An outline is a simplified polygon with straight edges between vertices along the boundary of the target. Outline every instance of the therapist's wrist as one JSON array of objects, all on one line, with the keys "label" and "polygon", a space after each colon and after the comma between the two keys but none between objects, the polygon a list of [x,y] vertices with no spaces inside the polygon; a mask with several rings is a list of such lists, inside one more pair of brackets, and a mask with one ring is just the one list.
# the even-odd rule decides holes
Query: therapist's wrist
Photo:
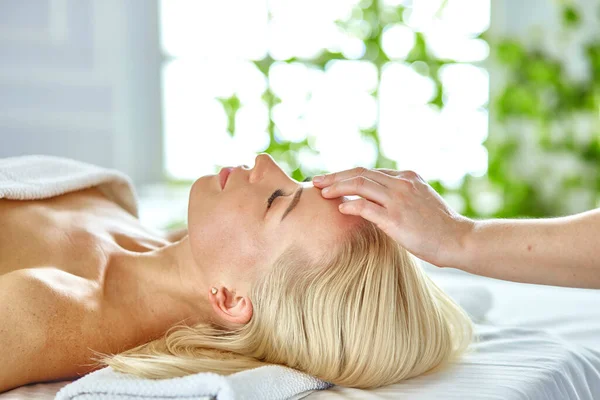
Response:
[{"label": "therapist's wrist", "polygon": [[474,259],[476,255],[477,242],[478,238],[478,232],[482,221],[475,220],[462,216],[460,216],[457,222],[456,237],[455,243],[447,254],[446,259],[443,266],[467,271],[470,265],[474,264]]}]

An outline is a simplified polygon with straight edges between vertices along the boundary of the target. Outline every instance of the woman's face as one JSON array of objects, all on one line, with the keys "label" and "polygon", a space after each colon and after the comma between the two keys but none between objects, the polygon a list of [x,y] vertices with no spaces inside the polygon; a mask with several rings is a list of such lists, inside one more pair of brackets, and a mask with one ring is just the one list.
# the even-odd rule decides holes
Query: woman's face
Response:
[{"label": "woman's face", "polygon": [[[303,248],[309,255],[319,256],[329,250],[358,217],[344,215],[337,210],[342,198],[324,199],[312,183],[301,183],[289,177],[268,154],[261,154],[256,157],[254,168],[236,167],[230,173],[222,190],[219,175],[202,176],[193,184],[190,194],[188,213],[188,229],[191,248],[196,264],[204,268],[210,282],[217,284],[224,281],[235,282],[240,286],[252,282],[266,272],[265,268],[273,263],[291,243]],[[275,198],[268,209],[267,201],[278,189],[284,194]]]}]

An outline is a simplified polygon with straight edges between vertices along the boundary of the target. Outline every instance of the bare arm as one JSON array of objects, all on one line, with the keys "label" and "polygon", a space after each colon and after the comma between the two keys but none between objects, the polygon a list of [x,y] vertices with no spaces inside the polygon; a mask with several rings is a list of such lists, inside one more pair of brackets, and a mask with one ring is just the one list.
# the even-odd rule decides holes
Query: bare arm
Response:
[{"label": "bare arm", "polygon": [[329,198],[357,195],[358,199],[345,199],[339,210],[344,214],[360,216],[374,223],[406,249],[421,259],[441,267],[453,267],[477,274],[500,279],[549,285],[600,288],[600,209],[564,217],[545,219],[526,219],[474,221],[453,211],[438,193],[415,172],[380,169],[373,170],[361,167],[325,175],[322,179],[314,178],[314,185],[322,189],[322,197]]},{"label": "bare arm", "polygon": [[546,219],[500,220],[474,221],[471,232],[466,235],[463,249],[454,254],[449,265],[473,273],[490,277],[514,281],[551,285],[593,288],[600,288],[600,209],[564,217]]}]

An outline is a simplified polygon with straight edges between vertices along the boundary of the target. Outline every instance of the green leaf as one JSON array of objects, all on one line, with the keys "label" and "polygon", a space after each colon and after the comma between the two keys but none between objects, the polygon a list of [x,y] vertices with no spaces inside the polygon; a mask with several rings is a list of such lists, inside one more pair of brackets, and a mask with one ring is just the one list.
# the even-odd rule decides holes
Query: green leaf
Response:
[{"label": "green leaf", "polygon": [[236,94],[228,98],[216,98],[222,105],[227,116],[228,120],[228,125],[227,130],[230,136],[234,136],[235,132],[235,118],[237,113],[240,108],[241,104],[239,99]]},{"label": "green leaf", "polygon": [[523,60],[525,56],[525,52],[522,45],[515,40],[511,39],[505,39],[498,44],[496,48],[496,55],[499,61],[507,66],[511,66],[515,67],[522,64]]},{"label": "green leaf", "polygon": [[268,53],[263,59],[259,60],[253,61],[253,64],[264,74],[262,75],[268,76],[270,67],[275,61],[273,58],[272,59]]},{"label": "green leaf", "polygon": [[563,7],[562,12],[562,20],[564,25],[568,28],[574,28],[580,24],[581,18],[578,11],[574,5],[570,4]]},{"label": "green leaf", "polygon": [[328,63],[333,60],[346,60],[342,53],[336,52],[332,52],[328,50],[323,50],[318,57],[314,58],[315,59],[310,60],[310,64],[315,65],[323,71]]},{"label": "green leaf", "polygon": [[542,59],[534,59],[524,63],[526,77],[535,84],[544,85],[554,85],[558,84],[562,72],[559,64],[553,61]]},{"label": "green leaf", "polygon": [[532,89],[525,86],[512,83],[507,86],[497,99],[497,116],[499,120],[502,120],[509,116],[528,116],[532,117],[539,114],[541,106],[538,96]]},{"label": "green leaf", "polygon": [[407,56],[406,61],[410,63],[417,61],[427,61],[429,58],[427,52],[427,47],[426,43],[425,38],[422,32],[415,32],[415,42],[412,49]]}]

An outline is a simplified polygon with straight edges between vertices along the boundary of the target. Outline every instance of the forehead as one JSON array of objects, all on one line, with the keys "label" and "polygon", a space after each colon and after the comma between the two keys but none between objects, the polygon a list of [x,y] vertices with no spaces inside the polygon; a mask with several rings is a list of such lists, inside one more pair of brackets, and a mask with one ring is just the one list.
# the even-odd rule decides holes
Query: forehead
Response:
[{"label": "forehead", "polygon": [[282,227],[289,239],[311,251],[320,249],[327,250],[327,246],[331,246],[340,241],[347,230],[352,228],[358,221],[360,217],[345,215],[339,211],[338,206],[343,202],[343,198],[328,199],[322,198],[321,191],[310,183],[302,183],[303,191],[300,200],[295,209],[291,211],[281,223]]}]

